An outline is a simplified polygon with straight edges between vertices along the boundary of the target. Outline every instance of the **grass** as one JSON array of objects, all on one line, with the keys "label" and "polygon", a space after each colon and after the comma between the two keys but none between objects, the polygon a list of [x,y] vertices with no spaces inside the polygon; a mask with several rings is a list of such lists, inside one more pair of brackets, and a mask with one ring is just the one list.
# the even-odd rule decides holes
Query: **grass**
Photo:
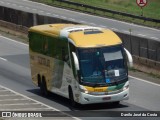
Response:
[{"label": "grass", "polygon": [[[71,1],[85,4],[102,8],[118,11],[127,13],[141,16],[141,8],[137,6],[136,1],[137,0],[69,0]],[[49,5],[61,7],[65,7],[65,8],[78,10],[84,12],[89,12],[87,13],[95,14],[100,16],[107,17],[115,19],[118,19],[124,21],[140,24],[152,27],[160,28],[160,23],[148,22],[141,20],[137,19],[133,19],[129,17],[125,17],[120,15],[114,15],[110,13],[105,13],[100,11],[96,11],[89,9],[87,9],[83,7],[78,7],[73,5],[69,5],[64,3],[55,1],[53,0],[31,0],[34,1],[41,2]],[[148,4],[143,9],[143,16],[151,18],[160,19],[160,0],[148,0]]]},{"label": "grass", "polygon": [[[132,14],[139,15],[140,17],[142,10],[141,12],[141,8],[137,6],[136,1],[137,0],[70,0],[70,1],[82,3],[87,4],[93,6],[95,6],[108,9],[113,10],[119,11]],[[153,18],[160,19],[160,0],[148,0],[148,4],[143,9],[143,14],[146,18],[147,17]]]}]

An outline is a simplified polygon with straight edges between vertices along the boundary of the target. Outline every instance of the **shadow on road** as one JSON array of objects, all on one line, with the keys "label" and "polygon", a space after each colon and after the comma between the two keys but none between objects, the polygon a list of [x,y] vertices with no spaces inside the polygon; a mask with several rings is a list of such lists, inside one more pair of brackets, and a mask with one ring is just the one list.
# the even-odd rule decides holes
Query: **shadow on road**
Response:
[{"label": "shadow on road", "polygon": [[[106,110],[111,111],[118,108],[118,109],[123,108],[130,107],[126,105],[125,105],[122,103],[118,104],[120,105],[115,105],[112,103],[101,103],[97,104],[81,105],[79,104],[75,107],[77,108],[73,108],[70,104],[70,103],[69,99],[63,97],[53,93],[49,92],[49,95],[46,97],[45,98],[51,101],[53,101],[59,104],[63,104],[62,105],[67,107],[70,108],[71,111],[79,111],[84,110],[89,111],[87,110],[92,110],[94,111],[99,110],[104,111],[102,110],[108,111]],[[29,89],[31,90],[27,90],[27,91],[35,94],[39,96],[43,97],[45,96],[42,96],[39,89]]]}]

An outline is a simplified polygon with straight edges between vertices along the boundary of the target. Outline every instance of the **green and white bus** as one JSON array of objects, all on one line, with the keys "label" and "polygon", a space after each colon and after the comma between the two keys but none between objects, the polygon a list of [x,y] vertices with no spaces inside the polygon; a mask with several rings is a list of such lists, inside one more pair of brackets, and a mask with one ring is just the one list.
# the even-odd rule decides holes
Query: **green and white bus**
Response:
[{"label": "green and white bus", "polygon": [[85,25],[63,24],[49,24],[45,25],[41,25],[32,27],[29,30],[29,44],[30,58],[31,72],[33,83],[38,86],[44,95],[47,95],[48,91],[52,92],[70,99],[72,105],[75,105],[75,103],[86,104],[98,103],[111,102],[118,103],[123,100],[128,100],[129,96],[128,65],[132,66],[132,57],[128,50],[123,47],[121,39],[112,31],[107,29],[96,27],[89,26]]}]

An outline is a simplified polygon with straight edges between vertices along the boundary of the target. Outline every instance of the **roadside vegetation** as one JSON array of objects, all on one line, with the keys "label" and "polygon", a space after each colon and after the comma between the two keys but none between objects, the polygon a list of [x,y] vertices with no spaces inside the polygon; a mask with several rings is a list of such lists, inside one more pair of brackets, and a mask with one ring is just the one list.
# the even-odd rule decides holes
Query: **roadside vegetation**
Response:
[{"label": "roadside vegetation", "polygon": [[[97,7],[113,10],[123,12],[140,16],[142,15],[142,12],[141,8],[137,6],[136,1],[137,0],[69,0],[71,1],[85,4]],[[101,16],[106,17],[117,19],[128,22],[140,24],[152,27],[160,28],[160,23],[149,22],[143,21],[145,20],[134,19],[129,17],[125,17],[120,15],[116,15],[109,13],[105,13],[100,11],[90,10],[92,9],[87,9],[83,7],[78,7],[73,5],[69,5],[62,2],[58,2],[55,0],[33,0],[31,1],[41,2],[50,5],[59,7],[63,7],[68,9],[72,9],[97,15]],[[160,0],[148,0],[148,2],[147,6],[143,7],[143,16],[146,17],[158,19],[160,19]]]},{"label": "roadside vegetation", "polygon": [[[70,1],[82,3],[90,5],[99,7],[113,10],[124,12],[132,14],[141,16],[141,8],[136,4],[136,0],[70,0]],[[147,17],[160,19],[160,0],[148,0],[148,2],[147,6],[143,7],[143,16]]]}]

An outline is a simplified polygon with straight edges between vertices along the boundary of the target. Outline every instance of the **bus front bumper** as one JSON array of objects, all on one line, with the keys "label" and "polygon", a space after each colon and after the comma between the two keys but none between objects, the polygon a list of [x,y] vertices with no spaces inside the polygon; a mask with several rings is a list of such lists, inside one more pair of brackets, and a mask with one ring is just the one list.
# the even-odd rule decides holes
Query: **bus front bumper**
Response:
[{"label": "bus front bumper", "polygon": [[119,93],[110,95],[94,95],[88,94],[81,92],[79,100],[79,103],[84,104],[88,104],[99,103],[114,102],[118,101],[127,100],[129,99],[129,88]]}]

